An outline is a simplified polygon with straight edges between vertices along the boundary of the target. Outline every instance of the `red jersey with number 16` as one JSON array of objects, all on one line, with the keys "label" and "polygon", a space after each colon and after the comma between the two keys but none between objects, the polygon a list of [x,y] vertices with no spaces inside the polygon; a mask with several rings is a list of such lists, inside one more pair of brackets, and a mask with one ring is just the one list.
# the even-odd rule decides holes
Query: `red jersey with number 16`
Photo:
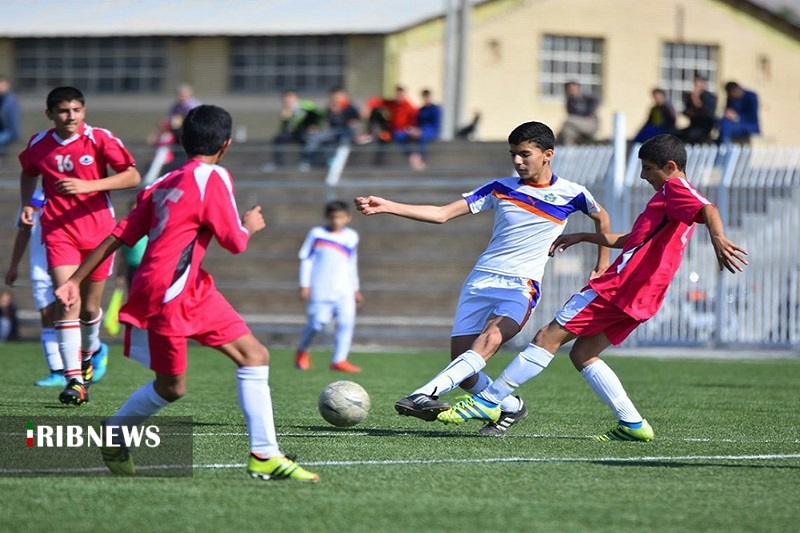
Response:
[{"label": "red jersey with number 16", "polygon": [[162,177],[138,195],[136,207],[117,226],[112,233],[130,247],[146,234],[150,237],[141,263],[133,279],[127,302],[119,314],[121,322],[167,336],[190,336],[196,333],[199,324],[207,324],[211,318],[202,304],[206,297],[216,292],[212,276],[200,267],[212,236],[225,249],[235,254],[245,251],[250,232],[241,224],[234,196],[232,179],[227,170],[222,167],[192,159],[180,168]]},{"label": "red jersey with number 16", "polygon": [[47,201],[41,214],[42,236],[45,243],[50,237],[74,243],[77,249],[93,249],[105,238],[115,225],[113,208],[107,191],[87,194],[66,195],[58,192],[55,185],[63,178],[78,178],[84,180],[97,180],[107,177],[107,167],[111,167],[116,173],[121,172],[135,164],[134,159],[120,140],[107,130],[82,124],[77,133],[68,139],[61,139],[54,128],[34,135],[19,157],[23,172],[31,176],[42,176],[42,185]]},{"label": "red jersey with number 16", "polygon": [[651,198],[645,209],[635,221],[620,255],[603,275],[589,281],[589,286],[599,295],[612,303],[630,316],[638,320],[646,320],[655,315],[663,302],[667,289],[679,267],[686,245],[694,230],[694,222],[704,222],[700,210],[711,203],[696,190],[685,178],[677,177],[667,180],[660,190]]}]

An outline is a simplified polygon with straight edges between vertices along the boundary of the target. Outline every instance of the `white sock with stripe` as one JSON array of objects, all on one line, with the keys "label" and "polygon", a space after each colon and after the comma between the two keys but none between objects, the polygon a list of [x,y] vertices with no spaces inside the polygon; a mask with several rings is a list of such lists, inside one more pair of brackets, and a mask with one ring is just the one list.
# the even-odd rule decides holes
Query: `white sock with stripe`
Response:
[{"label": "white sock with stripe", "polygon": [[81,354],[82,360],[87,360],[91,358],[92,354],[100,348],[99,332],[103,314],[102,308],[100,309],[97,317],[89,321],[80,320],[81,344]]},{"label": "white sock with stripe", "polygon": [[64,366],[59,349],[59,346],[55,330],[54,328],[42,328],[40,337],[43,350],[49,368],[51,372],[63,372]]},{"label": "white sock with stripe", "polygon": [[457,387],[463,380],[479,372],[485,367],[486,363],[482,356],[472,350],[468,350],[460,355],[449,364],[446,368],[430,381],[422,387],[414,391],[412,394],[422,393],[431,396],[438,396],[450,391]]},{"label": "white sock with stripe", "polygon": [[80,351],[81,341],[80,322],[77,320],[60,320],[54,322],[54,327],[65,376],[66,380],[76,379],[78,382],[83,383],[81,368],[81,358]]},{"label": "white sock with stripe", "polygon": [[580,372],[591,388],[614,412],[619,421],[634,425],[642,422],[642,418],[630,399],[616,374],[603,360],[598,361],[586,367]]},{"label": "white sock with stripe", "polygon": [[236,371],[240,406],[249,432],[251,452],[265,458],[282,455],[277,442],[277,437],[274,425],[273,412],[269,382],[269,366],[249,366],[239,367]]},{"label": "white sock with stripe", "polygon": [[[488,375],[481,371],[476,374],[478,378],[476,384],[468,388],[464,388],[465,391],[473,395],[478,395],[492,385],[492,380]],[[513,396],[508,396],[500,403],[502,411],[516,413],[521,407],[521,401],[517,398]]]}]

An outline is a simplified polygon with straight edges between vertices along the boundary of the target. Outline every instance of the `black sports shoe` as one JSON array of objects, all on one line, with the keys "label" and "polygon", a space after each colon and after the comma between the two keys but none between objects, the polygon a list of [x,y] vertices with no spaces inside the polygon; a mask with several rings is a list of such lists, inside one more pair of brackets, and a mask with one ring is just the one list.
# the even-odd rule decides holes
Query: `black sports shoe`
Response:
[{"label": "black sports shoe", "polygon": [[59,401],[64,404],[80,405],[89,401],[88,393],[88,389],[84,384],[73,378],[68,383],[65,389],[59,394]]},{"label": "black sports shoe", "polygon": [[81,364],[81,367],[83,382],[87,388],[87,390],[94,376],[94,371],[93,362],[91,358],[83,360]]},{"label": "black sports shoe", "polygon": [[417,393],[402,398],[395,403],[395,409],[400,415],[407,416],[412,416],[427,421],[433,421],[437,419],[437,415],[451,406],[448,403],[439,401],[437,396],[430,396],[425,394]]},{"label": "black sports shoe", "polygon": [[528,411],[522,400],[519,396],[515,396],[519,399],[521,407],[518,412],[514,412],[502,411],[500,417],[497,422],[487,424],[480,429],[478,433],[487,436],[499,436],[504,435],[508,428],[524,419],[528,416]]}]

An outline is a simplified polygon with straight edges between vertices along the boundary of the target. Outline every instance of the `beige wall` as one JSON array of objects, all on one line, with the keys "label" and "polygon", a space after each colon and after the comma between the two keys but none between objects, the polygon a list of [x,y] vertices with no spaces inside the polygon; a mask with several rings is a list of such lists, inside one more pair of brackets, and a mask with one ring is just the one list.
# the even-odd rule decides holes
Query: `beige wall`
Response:
[{"label": "beige wall", "polygon": [[[800,132],[791,119],[800,115],[800,41],[777,31],[760,21],[717,0],[526,0],[497,0],[473,10],[470,34],[466,111],[482,110],[481,134],[484,139],[503,139],[514,126],[525,120],[541,120],[557,129],[564,117],[563,100],[542,97],[538,83],[538,56],[542,34],[549,33],[602,38],[605,42],[604,71],[604,101],[600,111],[602,126],[600,137],[610,137],[614,111],[621,111],[627,116],[627,134],[632,137],[641,124],[650,105],[650,90],[658,85],[661,45],[666,42],[684,41],[719,46],[719,78],[722,83],[733,79],[758,93],[761,99],[762,139],[787,144],[800,144]],[[440,83],[443,78],[442,48],[443,24],[427,23],[425,31],[403,32],[405,46],[395,52],[396,79],[413,88]],[[724,91],[719,86],[720,105],[724,105]],[[684,13],[680,24],[679,9]]]}]

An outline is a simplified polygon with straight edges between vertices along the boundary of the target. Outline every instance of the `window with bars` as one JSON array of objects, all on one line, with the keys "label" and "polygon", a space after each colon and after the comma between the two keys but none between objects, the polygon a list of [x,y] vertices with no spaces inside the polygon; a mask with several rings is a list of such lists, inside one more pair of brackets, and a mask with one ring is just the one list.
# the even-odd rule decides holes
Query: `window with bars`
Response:
[{"label": "window with bars", "polygon": [[603,40],[595,38],[551,35],[544,35],[540,57],[540,85],[542,95],[548,97],[564,97],[564,84],[569,81],[575,81],[580,84],[583,92],[593,94],[602,98],[603,51]]},{"label": "window with bars", "polygon": [[48,39],[20,39],[15,41],[14,49],[15,63],[15,86],[21,92],[46,92],[57,86],[70,85],[89,93],[149,93],[162,92],[166,68],[164,38],[53,38]]},{"label": "window with bars", "polygon": [[663,88],[678,111],[682,111],[683,105],[683,94],[692,91],[695,75],[699,74],[708,80],[708,89],[713,93],[718,85],[718,47],[706,45],[667,42],[662,45],[661,67],[659,85]]},{"label": "window with bars", "polygon": [[345,38],[341,36],[298,36],[294,37],[245,37],[231,39],[230,91],[242,93],[255,92],[278,93],[288,89],[310,92],[326,92],[334,87],[343,85],[346,64],[345,47]]}]

